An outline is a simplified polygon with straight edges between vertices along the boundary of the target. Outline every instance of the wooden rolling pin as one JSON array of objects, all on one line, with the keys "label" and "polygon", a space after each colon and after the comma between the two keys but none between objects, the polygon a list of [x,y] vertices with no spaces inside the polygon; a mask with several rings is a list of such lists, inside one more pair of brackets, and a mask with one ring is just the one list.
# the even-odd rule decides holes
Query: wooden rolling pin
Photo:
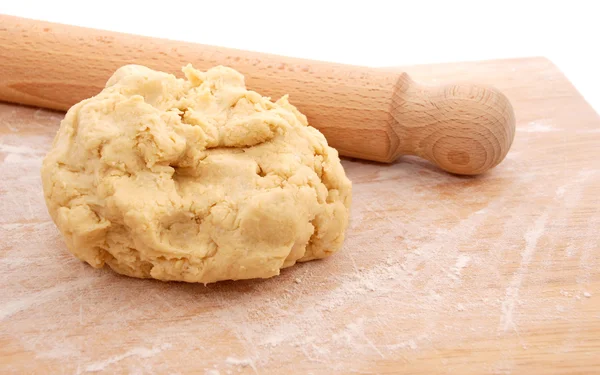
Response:
[{"label": "wooden rolling pin", "polygon": [[378,69],[305,60],[224,48],[77,27],[0,15],[0,100],[64,110],[82,100],[98,93],[115,70],[125,64],[135,63],[166,72],[177,73],[188,63],[203,71],[217,65],[228,65],[244,74],[248,88],[276,99],[289,92],[291,103],[307,116],[311,125],[319,129],[326,137],[330,145],[338,149],[341,155],[390,163],[401,155],[416,155],[429,160],[449,172],[470,175],[482,173],[500,163],[508,152],[514,137],[515,121],[512,106],[505,96],[493,88],[470,84],[458,84],[436,87],[417,84],[406,74]]}]

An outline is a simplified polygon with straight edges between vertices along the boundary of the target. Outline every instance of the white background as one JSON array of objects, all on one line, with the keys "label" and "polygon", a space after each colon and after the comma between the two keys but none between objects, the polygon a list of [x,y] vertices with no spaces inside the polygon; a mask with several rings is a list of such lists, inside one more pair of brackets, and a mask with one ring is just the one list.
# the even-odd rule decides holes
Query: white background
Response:
[{"label": "white background", "polygon": [[190,1],[164,0],[154,3],[147,1],[71,1],[49,0],[44,1],[0,0],[0,13],[90,27],[292,56],[370,66],[395,66],[430,63],[533,56],[547,56],[564,72],[596,110],[600,112],[600,54],[598,50],[600,32],[598,1],[418,1],[284,1]]}]

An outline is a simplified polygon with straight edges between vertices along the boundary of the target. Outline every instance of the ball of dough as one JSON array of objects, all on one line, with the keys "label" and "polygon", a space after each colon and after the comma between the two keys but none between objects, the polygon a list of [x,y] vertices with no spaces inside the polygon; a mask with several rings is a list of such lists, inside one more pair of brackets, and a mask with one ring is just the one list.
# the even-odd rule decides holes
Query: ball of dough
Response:
[{"label": "ball of dough", "polygon": [[49,212],[65,239],[69,250],[78,258],[98,268],[107,264],[118,273],[134,277],[207,283],[229,279],[269,278],[295,263],[329,256],[341,247],[348,222],[352,186],[345,174],[337,153],[318,130],[308,125],[306,118],[284,97],[275,102],[246,89],[243,76],[229,67],[216,67],[203,73],[189,65],[183,68],[185,79],[137,65],[127,65],[117,70],[100,93],[73,106],[66,115],[42,167],[43,188]]}]

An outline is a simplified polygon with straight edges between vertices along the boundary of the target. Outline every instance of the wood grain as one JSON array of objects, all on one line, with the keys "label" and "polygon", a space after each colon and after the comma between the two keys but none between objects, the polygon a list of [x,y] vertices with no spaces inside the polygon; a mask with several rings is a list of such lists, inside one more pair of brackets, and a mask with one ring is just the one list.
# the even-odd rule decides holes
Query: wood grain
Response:
[{"label": "wood grain", "polygon": [[491,172],[471,179],[443,173],[420,159],[407,157],[388,165],[348,159],[342,161],[355,187],[351,223],[343,250],[331,258],[295,266],[276,278],[259,281],[227,282],[204,286],[131,279],[86,266],[69,255],[44,206],[39,175],[40,160],[48,149],[63,114],[0,103],[0,339],[0,373],[135,373],[268,374],[296,373],[329,374],[592,374],[600,372],[600,214],[600,148],[600,118],[565,78],[547,59],[533,58],[404,68],[417,79],[440,84],[462,77],[473,81],[487,78],[511,98],[518,120],[514,145],[506,160]]},{"label": "wood grain", "polygon": [[[311,125],[319,129],[342,155],[383,162],[391,162],[401,155],[415,155],[428,159],[447,171],[462,174],[480,174],[501,162],[512,145],[515,121],[513,110],[505,96],[493,87],[465,83],[428,87],[413,83],[405,73],[362,67],[305,60],[238,50],[89,29],[0,15],[0,100],[63,110],[82,100],[98,93],[115,70],[123,65],[133,63],[172,73],[178,73],[183,66],[192,63],[197,69],[206,70],[217,65],[231,66],[245,75],[248,87],[262,94],[276,98],[289,93],[291,102],[307,115]],[[486,83],[488,77],[481,77],[479,82]]]}]

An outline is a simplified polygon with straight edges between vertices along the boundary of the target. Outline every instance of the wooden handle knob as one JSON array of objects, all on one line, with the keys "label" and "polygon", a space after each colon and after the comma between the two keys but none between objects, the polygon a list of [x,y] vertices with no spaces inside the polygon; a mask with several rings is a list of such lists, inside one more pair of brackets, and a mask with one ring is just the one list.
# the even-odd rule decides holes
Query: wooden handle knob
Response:
[{"label": "wooden handle knob", "polygon": [[391,116],[394,120],[391,127],[398,136],[399,144],[391,159],[395,159],[400,155],[416,155],[431,161],[447,171],[458,174],[473,175],[482,173],[495,166],[502,161],[510,149],[515,133],[515,121],[514,112],[508,99],[500,92],[494,88],[469,84],[455,84],[444,86],[430,86],[420,85],[411,80],[406,74],[400,74],[392,101]]},{"label": "wooden handle knob", "polygon": [[479,174],[498,164],[507,153],[514,135],[514,116],[510,104],[503,95],[492,89],[470,85],[457,85],[437,88],[417,85],[406,75],[379,69],[305,60],[218,47],[104,31],[0,15],[0,100],[64,110],[82,100],[98,93],[115,70],[126,64],[140,64],[154,69],[177,74],[189,62],[202,71],[218,65],[230,66],[244,74],[248,88],[276,99],[288,93],[292,103],[307,116],[310,124],[320,130],[341,155],[383,162],[392,162],[398,155],[409,154],[424,157],[450,172],[462,174]]}]

